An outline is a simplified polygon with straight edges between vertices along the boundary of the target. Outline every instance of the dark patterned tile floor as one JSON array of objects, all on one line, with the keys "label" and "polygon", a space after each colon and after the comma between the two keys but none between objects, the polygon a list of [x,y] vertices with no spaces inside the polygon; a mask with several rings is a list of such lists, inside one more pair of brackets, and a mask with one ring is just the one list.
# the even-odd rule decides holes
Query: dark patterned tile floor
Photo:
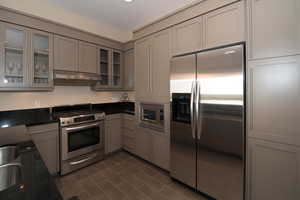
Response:
[{"label": "dark patterned tile floor", "polygon": [[166,172],[152,165],[125,152],[120,152],[111,156],[106,159],[86,168],[82,169],[67,176],[56,178],[56,182],[65,199],[75,196],[78,196],[80,200],[207,200],[207,199],[189,188],[172,180]]}]

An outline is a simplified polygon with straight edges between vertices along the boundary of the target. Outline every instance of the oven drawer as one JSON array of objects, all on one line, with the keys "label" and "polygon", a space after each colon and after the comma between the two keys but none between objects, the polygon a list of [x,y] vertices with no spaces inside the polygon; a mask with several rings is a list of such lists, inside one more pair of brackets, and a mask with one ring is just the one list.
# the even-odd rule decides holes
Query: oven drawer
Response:
[{"label": "oven drawer", "polygon": [[97,150],[99,151],[95,151],[88,154],[83,155],[67,160],[61,162],[61,175],[64,175],[69,173],[73,171],[87,166],[91,164],[101,160],[104,159],[104,150]]}]

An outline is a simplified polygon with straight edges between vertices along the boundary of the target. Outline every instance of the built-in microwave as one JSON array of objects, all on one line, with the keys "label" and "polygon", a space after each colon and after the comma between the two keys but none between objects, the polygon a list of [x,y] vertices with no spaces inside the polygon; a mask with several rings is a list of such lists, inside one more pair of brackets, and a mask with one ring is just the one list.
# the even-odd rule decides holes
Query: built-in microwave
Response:
[{"label": "built-in microwave", "polygon": [[164,132],[164,123],[165,119],[164,114],[164,105],[160,104],[153,104],[141,103],[140,106],[140,126],[143,127],[153,129],[157,131]]}]

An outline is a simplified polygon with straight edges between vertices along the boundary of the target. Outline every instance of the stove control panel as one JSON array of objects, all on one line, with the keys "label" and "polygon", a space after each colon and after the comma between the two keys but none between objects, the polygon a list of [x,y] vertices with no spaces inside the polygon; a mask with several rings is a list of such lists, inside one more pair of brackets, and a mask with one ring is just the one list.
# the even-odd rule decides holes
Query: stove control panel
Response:
[{"label": "stove control panel", "polygon": [[75,124],[85,123],[90,122],[104,120],[105,118],[105,113],[96,113],[94,114],[80,115],[76,116],[60,118],[61,127],[62,126],[67,126]]}]

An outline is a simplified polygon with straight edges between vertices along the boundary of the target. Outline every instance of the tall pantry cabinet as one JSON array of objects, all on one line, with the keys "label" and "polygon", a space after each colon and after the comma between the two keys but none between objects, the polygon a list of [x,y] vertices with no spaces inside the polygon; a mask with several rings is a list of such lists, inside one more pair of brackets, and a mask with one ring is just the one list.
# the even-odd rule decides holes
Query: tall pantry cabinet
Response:
[{"label": "tall pantry cabinet", "polygon": [[300,25],[299,21],[300,15],[300,1],[296,0],[248,0],[248,6],[249,10],[248,23],[249,36],[248,43],[248,68],[247,72],[248,76],[247,88],[248,96],[248,119],[247,128],[248,132],[247,161],[247,200],[263,200],[267,199],[278,200],[286,199],[291,200],[300,200],[300,127],[299,123],[300,115]]}]

